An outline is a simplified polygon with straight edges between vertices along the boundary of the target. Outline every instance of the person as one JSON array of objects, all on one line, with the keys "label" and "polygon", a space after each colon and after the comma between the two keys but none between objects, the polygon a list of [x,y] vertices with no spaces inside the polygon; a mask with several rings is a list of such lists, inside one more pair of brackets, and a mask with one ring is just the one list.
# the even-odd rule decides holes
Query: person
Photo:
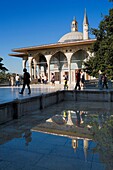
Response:
[{"label": "person", "polygon": [[10,82],[12,87],[14,86],[14,76],[11,76],[10,78]]},{"label": "person", "polygon": [[76,82],[75,89],[76,91],[78,86],[79,90],[81,89],[80,84],[80,76],[81,78],[80,70],[77,70],[76,73]]},{"label": "person", "polygon": [[18,93],[23,94],[26,84],[27,86],[29,91],[28,94],[31,94],[30,83],[30,74],[28,73],[26,68],[24,68],[23,71],[24,72],[23,79],[23,86],[21,90],[22,91]]},{"label": "person", "polygon": [[84,87],[85,77],[84,73],[85,72],[81,71],[81,87]]},{"label": "person", "polygon": [[107,77],[106,74],[103,74],[102,79],[102,87],[103,89],[105,85],[106,89],[108,89],[107,81]]},{"label": "person", "polygon": [[99,71],[98,84],[99,89],[102,90],[102,73],[100,69]]},{"label": "person", "polygon": [[52,85],[55,85],[55,77],[53,72],[52,75],[51,79]]},{"label": "person", "polygon": [[16,81],[15,86],[18,86],[19,88],[20,82],[20,78],[18,74],[16,74],[15,81]]},{"label": "person", "polygon": [[64,89],[68,89],[68,84],[67,83],[68,79],[68,75],[64,75]]}]

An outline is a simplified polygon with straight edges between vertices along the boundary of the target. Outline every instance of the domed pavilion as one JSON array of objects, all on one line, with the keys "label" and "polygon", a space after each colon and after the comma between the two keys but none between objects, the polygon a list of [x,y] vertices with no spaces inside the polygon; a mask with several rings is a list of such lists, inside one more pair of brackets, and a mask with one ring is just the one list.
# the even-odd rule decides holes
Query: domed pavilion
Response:
[{"label": "domed pavilion", "polygon": [[[54,73],[55,77],[55,82],[59,84],[64,83],[63,78],[64,80],[64,75],[68,75],[68,84],[75,84],[75,73],[77,69],[82,69],[84,68],[83,63],[85,61],[92,55],[89,50],[90,46],[95,42],[95,39],[90,39],[88,34],[89,26],[88,19],[85,11],[84,15],[83,26],[83,33],[78,31],[78,24],[75,18],[73,20],[71,24],[71,32],[67,33],[61,37],[57,43],[45,45],[35,46],[30,47],[13,49],[14,54],[9,54],[10,56],[23,58],[22,59],[22,69],[26,67],[29,72],[32,80],[36,79],[39,75],[43,76],[46,75],[49,83],[51,80],[52,73]],[[90,79],[90,75],[89,77],[85,72],[85,80]]]}]

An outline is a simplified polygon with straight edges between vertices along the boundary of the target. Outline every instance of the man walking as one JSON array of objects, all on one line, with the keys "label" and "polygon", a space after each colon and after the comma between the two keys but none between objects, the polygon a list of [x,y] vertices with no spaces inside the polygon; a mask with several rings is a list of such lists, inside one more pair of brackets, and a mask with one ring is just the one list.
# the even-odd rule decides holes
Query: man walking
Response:
[{"label": "man walking", "polygon": [[78,86],[79,90],[81,89],[80,84],[80,76],[81,78],[80,70],[77,70],[76,75],[76,82],[75,89],[76,91]]},{"label": "man walking", "polygon": [[24,68],[23,71],[24,72],[23,79],[23,86],[21,92],[18,93],[23,94],[26,84],[27,86],[29,91],[28,94],[31,94],[30,83],[30,74],[28,73],[26,68]]}]

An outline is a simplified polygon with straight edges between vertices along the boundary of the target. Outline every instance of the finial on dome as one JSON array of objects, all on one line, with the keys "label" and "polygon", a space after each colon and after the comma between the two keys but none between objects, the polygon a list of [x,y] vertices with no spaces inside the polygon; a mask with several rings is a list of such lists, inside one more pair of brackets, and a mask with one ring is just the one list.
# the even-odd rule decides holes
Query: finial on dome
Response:
[{"label": "finial on dome", "polygon": [[71,31],[74,32],[78,31],[78,24],[76,20],[76,17],[74,15],[73,20],[71,24]]},{"label": "finial on dome", "polygon": [[74,15],[73,20],[76,21],[76,17]]}]

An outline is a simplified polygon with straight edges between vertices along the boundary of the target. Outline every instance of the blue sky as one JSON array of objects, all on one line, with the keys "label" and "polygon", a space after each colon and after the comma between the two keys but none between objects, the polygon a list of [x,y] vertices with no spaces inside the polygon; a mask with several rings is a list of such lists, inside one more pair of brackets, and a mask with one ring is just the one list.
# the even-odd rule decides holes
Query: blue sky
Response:
[{"label": "blue sky", "polygon": [[104,15],[108,14],[110,8],[113,8],[113,3],[108,2],[108,0],[0,0],[0,55],[3,59],[3,64],[8,68],[10,73],[22,73],[22,59],[14,57],[8,56],[8,54],[12,53],[11,49],[18,48],[38,45],[55,43],[65,34],[71,31],[70,27],[73,17],[75,16],[78,23],[78,28],[81,33],[82,31],[82,26],[85,7],[86,9],[89,22],[90,28],[98,28],[99,24],[102,19],[102,14]]}]

